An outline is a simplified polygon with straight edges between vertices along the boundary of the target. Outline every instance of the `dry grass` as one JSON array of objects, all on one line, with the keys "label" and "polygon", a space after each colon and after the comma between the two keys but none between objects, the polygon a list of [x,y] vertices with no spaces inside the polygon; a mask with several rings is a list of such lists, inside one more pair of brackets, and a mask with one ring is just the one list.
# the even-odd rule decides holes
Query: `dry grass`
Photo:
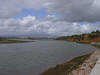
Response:
[{"label": "dry grass", "polygon": [[51,68],[39,75],[67,75],[68,74],[73,70],[77,69],[81,64],[83,64],[86,59],[88,59],[91,54],[88,54],[83,56],[77,57],[66,63],[58,65],[55,66],[57,67]]}]

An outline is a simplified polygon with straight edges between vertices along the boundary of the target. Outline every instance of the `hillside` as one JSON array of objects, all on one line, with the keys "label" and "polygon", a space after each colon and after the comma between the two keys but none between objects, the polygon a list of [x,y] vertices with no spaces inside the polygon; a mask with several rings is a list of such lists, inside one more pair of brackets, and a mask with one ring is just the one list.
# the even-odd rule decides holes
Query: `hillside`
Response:
[{"label": "hillside", "polygon": [[57,40],[64,40],[73,42],[84,43],[94,45],[100,47],[100,31],[98,30],[95,31],[87,34],[75,35],[69,36],[59,37],[55,39]]}]

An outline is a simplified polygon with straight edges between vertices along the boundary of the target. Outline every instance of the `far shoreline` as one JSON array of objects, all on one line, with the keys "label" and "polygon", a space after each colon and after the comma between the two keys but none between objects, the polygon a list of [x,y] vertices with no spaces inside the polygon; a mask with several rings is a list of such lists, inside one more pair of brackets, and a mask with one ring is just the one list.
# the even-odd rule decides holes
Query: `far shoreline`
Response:
[{"label": "far shoreline", "polygon": [[[68,62],[67,62],[63,64],[56,65],[56,67],[49,68],[49,69],[40,74],[41,75],[81,75],[79,74],[84,75],[89,75],[96,63],[99,58],[100,54],[100,53],[99,49],[98,51],[95,51],[89,54],[88,54],[74,58]],[[90,35],[92,35],[93,38],[94,34],[96,35],[94,36],[99,35],[100,35],[99,33],[100,33],[100,32],[93,32],[93,33],[88,34],[84,34],[85,36],[85,41],[84,39],[83,41],[84,37],[83,35],[67,36],[69,37],[65,36],[67,37],[59,37],[54,40],[62,40],[70,42],[73,42],[81,44],[86,44],[97,47],[98,48],[100,48],[100,41],[99,43],[100,39],[99,40],[100,37],[94,37],[95,38],[91,39],[87,36]],[[83,59],[85,60],[82,60]],[[88,72],[85,72],[86,71]]]},{"label": "far shoreline", "polygon": [[6,44],[19,43],[23,43],[34,42],[32,41],[22,40],[18,39],[20,40],[16,39],[18,40],[14,39],[10,39],[4,38],[0,38],[0,44]]}]

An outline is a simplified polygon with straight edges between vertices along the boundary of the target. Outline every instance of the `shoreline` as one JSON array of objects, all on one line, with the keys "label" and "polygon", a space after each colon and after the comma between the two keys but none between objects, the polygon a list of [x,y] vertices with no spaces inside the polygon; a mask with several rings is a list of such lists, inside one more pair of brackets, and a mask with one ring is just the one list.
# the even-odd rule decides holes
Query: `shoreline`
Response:
[{"label": "shoreline", "polygon": [[[71,60],[63,64],[59,64],[55,66],[57,67],[54,67],[50,68],[39,75],[89,75],[94,67],[96,63],[100,56],[100,50],[97,51],[95,51],[90,54],[88,54],[74,58]],[[88,44],[94,46],[98,48],[100,48],[100,44],[96,43],[98,42],[91,44],[93,43],[78,42],[74,41],[74,42],[84,44]],[[73,67],[75,67],[76,65],[76,68],[73,69]],[[74,60],[77,62],[72,61]],[[80,60],[82,59],[83,59],[85,60]],[[79,60],[77,60],[78,58]],[[69,66],[70,64],[70,68]],[[69,71],[70,69],[70,73]],[[74,65],[73,64],[74,62]]]},{"label": "shoreline", "polygon": [[56,67],[49,68],[49,69],[39,75],[89,75],[94,67],[96,63],[100,56],[100,50],[99,50],[97,51],[96,51],[92,53],[77,57],[71,60],[70,61],[63,64],[60,64],[56,65]]},{"label": "shoreline", "polygon": [[23,43],[32,42],[30,41],[22,40],[10,39],[0,39],[0,44],[5,44],[18,43]]}]

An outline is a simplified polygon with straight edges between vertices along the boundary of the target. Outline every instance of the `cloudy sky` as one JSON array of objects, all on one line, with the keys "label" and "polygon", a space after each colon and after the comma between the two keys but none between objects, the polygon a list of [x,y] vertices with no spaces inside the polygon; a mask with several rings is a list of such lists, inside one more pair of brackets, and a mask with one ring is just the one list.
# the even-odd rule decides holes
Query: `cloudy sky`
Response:
[{"label": "cloudy sky", "polygon": [[9,36],[22,35],[39,36],[62,36],[71,35],[75,34],[88,33],[95,30],[100,30],[100,0],[0,0],[0,36]]}]

